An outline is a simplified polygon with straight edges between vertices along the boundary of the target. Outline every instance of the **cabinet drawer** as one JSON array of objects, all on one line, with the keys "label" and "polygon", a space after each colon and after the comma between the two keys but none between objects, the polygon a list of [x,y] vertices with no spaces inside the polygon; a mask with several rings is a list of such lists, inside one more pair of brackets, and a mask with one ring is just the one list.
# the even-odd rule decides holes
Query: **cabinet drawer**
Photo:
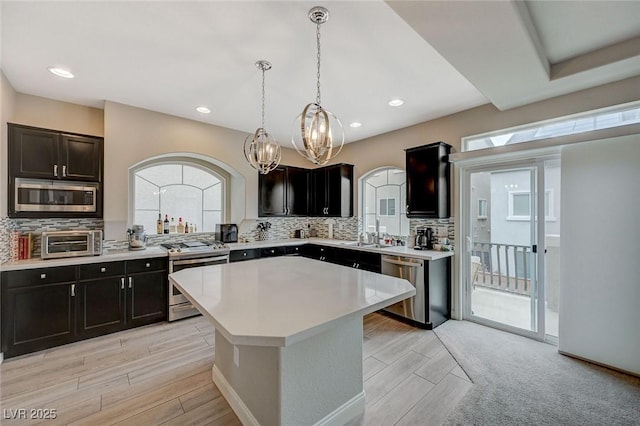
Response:
[{"label": "cabinet drawer", "polygon": [[97,263],[80,265],[79,270],[79,280],[83,280],[107,277],[108,276],[121,276],[125,274],[125,270],[124,261],[116,262]]},{"label": "cabinet drawer", "polygon": [[255,259],[260,257],[260,249],[248,249],[244,250],[239,250],[231,251],[229,258],[230,262],[245,261],[243,260]]},{"label": "cabinet drawer", "polygon": [[261,256],[259,257],[268,257],[281,256],[286,254],[286,250],[284,246],[279,246],[281,247],[274,247],[262,248],[261,251]]},{"label": "cabinet drawer", "polygon": [[285,249],[285,254],[290,255],[297,255],[302,254],[302,246],[286,246]]},{"label": "cabinet drawer", "polygon": [[66,267],[45,268],[31,269],[27,270],[3,272],[2,277],[3,281],[5,281],[8,288],[13,288],[52,283],[72,282],[76,280],[75,266],[64,266]]},{"label": "cabinet drawer", "polygon": [[126,269],[128,274],[133,273],[145,272],[152,271],[164,270],[168,268],[167,263],[167,259],[162,257],[157,258],[153,258],[137,260],[129,261],[126,262]]}]

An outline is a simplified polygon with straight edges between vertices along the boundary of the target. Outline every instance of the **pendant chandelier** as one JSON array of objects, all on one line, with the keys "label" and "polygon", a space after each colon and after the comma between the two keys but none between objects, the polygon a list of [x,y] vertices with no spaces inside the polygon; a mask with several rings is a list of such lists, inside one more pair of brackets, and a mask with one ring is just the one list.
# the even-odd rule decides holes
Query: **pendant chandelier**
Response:
[{"label": "pendant chandelier", "polygon": [[317,90],[316,101],[305,106],[302,113],[294,121],[292,136],[292,143],[298,153],[313,163],[319,165],[323,165],[340,152],[344,144],[344,130],[341,122],[335,115],[321,106],[320,79],[320,26],[328,20],[330,14],[326,8],[318,6],[311,9],[308,15],[310,20],[316,24],[317,58]]},{"label": "pendant chandelier", "polygon": [[271,63],[265,60],[255,62],[255,66],[262,71],[262,126],[256,130],[254,134],[247,137],[244,143],[244,155],[249,164],[261,174],[267,174],[279,165],[281,157],[281,148],[274,137],[271,136],[265,129],[265,71],[271,70]]}]

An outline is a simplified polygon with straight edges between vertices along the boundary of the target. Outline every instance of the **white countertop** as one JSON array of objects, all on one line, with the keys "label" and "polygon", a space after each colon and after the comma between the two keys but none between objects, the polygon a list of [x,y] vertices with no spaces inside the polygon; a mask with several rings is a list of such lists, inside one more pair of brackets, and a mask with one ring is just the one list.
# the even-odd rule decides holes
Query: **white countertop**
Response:
[{"label": "white countertop", "polygon": [[450,251],[418,250],[404,246],[400,246],[382,247],[378,248],[373,246],[357,246],[355,241],[351,241],[317,238],[306,238],[304,239],[296,239],[268,240],[245,243],[227,243],[231,250],[237,250],[258,248],[291,245],[300,245],[309,243],[334,247],[385,254],[404,256],[428,260],[436,260],[453,256],[454,252]]},{"label": "white countertop", "polygon": [[240,345],[287,346],[312,336],[355,316],[363,316],[416,294],[414,287],[406,280],[295,256],[283,256],[250,261],[186,269],[170,274],[169,278],[198,309],[213,322],[215,327],[230,343]]},{"label": "white countertop", "polygon": [[5,271],[21,270],[39,268],[66,266],[70,266],[82,264],[107,262],[116,261],[141,259],[157,257],[167,257],[167,252],[159,247],[148,247],[143,250],[114,250],[98,256],[90,256],[50,259],[43,260],[40,257],[12,262],[7,262],[0,265],[0,270]]}]

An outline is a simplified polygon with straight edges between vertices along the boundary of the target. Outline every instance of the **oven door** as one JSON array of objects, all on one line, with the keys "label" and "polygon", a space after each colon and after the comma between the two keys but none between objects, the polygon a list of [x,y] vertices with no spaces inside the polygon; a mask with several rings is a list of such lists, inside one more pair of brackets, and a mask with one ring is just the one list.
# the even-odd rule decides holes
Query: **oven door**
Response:
[{"label": "oven door", "polygon": [[[192,316],[199,314],[197,310],[177,288],[169,282],[169,321],[171,321]],[[195,267],[215,265],[228,263],[228,255],[222,256],[214,256],[210,257],[180,260],[171,260],[169,263],[169,274],[184,269]]]}]

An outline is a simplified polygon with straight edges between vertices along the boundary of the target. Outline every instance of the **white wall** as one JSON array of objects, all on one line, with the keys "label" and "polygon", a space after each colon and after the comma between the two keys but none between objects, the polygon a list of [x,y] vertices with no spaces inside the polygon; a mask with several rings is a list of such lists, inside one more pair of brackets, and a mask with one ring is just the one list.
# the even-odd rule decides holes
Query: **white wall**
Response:
[{"label": "white wall", "polygon": [[5,76],[0,70],[0,159],[0,217],[6,216],[8,211],[7,208],[8,195],[6,193],[6,182],[8,181],[7,140],[8,133],[7,126],[7,122],[13,122],[14,118],[15,103],[16,93]]},{"label": "white wall", "polygon": [[560,293],[559,351],[640,375],[640,137],[638,135],[565,147],[562,152],[562,224],[562,244],[560,250],[561,288]]}]

